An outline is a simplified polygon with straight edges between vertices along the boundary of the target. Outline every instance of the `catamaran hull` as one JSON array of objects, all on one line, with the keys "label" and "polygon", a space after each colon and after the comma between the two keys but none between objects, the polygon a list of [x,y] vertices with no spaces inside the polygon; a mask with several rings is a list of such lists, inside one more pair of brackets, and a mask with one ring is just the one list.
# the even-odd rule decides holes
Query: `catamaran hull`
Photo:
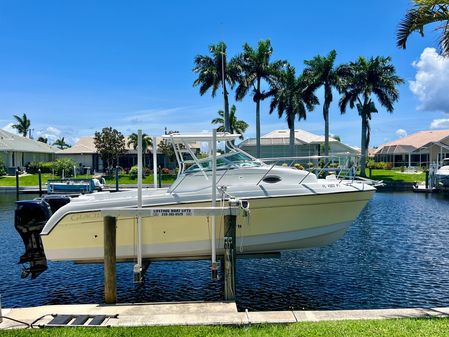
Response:
[{"label": "catamaran hull", "polygon": [[[278,252],[284,250],[299,249],[327,245],[339,239],[355,219],[371,197],[375,190],[368,191],[261,198],[250,199],[250,217],[237,216],[237,254],[252,254]],[[211,253],[211,219],[199,217],[144,217],[142,221],[142,253],[144,259],[175,259],[208,257]],[[68,213],[61,220],[49,233],[41,236],[46,256],[50,260],[70,260],[80,262],[97,262],[103,260],[103,219],[99,211]],[[117,218],[117,259],[123,261],[135,259],[137,239],[136,218]],[[218,255],[223,254],[223,217],[217,217],[217,231],[216,242]],[[165,205],[164,207],[201,207],[210,206],[210,202]]]}]

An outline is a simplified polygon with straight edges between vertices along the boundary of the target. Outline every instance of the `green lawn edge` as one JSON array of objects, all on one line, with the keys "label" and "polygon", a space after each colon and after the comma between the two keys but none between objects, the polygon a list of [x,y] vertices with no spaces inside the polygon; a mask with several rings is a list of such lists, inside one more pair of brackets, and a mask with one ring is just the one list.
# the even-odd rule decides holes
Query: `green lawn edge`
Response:
[{"label": "green lawn edge", "polygon": [[[373,169],[370,176],[369,168],[366,171],[366,176],[374,180],[405,182],[423,182],[425,179],[425,172],[409,174],[398,170],[389,170]],[[38,175],[36,174],[31,175],[21,176],[19,179],[19,186],[38,186]],[[132,179],[127,175],[119,175],[119,185],[137,185],[137,179]],[[15,177],[3,176],[0,179],[0,186],[16,186],[16,181]],[[162,184],[169,185],[173,183],[176,177],[173,175],[162,175]],[[47,173],[42,175],[42,182],[43,186],[51,179],[60,179],[59,178]],[[153,175],[148,176],[144,177],[143,182],[144,185],[154,185]],[[115,186],[115,177],[106,178],[106,184],[110,186]],[[91,178],[91,176],[80,176],[77,178]]]},{"label": "green lawn edge", "polygon": [[236,336],[253,337],[275,336],[292,337],[307,337],[311,336],[318,337],[324,336],[367,337],[390,336],[418,337],[449,336],[449,318],[431,318],[411,319],[405,318],[403,319],[375,320],[355,320],[312,322],[303,322],[288,324],[277,324],[230,326],[175,326],[161,327],[83,328],[59,328],[12,330],[0,330],[0,336],[59,336],[63,337],[82,336],[124,336],[143,337],[162,336],[166,337],[177,336],[209,336],[232,337]]},{"label": "green lawn edge", "polygon": [[[30,174],[32,175],[19,176],[19,185],[24,187],[29,186],[39,186],[39,180],[37,174]],[[13,176],[0,176],[0,186],[10,187],[12,186],[16,186],[16,178]],[[119,185],[137,185],[137,179],[132,179],[127,175],[119,175]],[[45,185],[49,180],[56,179],[60,179],[61,177],[47,173],[42,175],[42,181],[43,189],[46,189]],[[176,177],[172,175],[162,175],[162,184],[166,185],[172,184]],[[152,174],[143,178],[143,184],[153,186],[154,182],[154,178]],[[106,184],[111,186],[115,186],[115,177],[110,178],[106,178]],[[92,178],[92,176],[86,176],[79,176],[76,178]]]}]

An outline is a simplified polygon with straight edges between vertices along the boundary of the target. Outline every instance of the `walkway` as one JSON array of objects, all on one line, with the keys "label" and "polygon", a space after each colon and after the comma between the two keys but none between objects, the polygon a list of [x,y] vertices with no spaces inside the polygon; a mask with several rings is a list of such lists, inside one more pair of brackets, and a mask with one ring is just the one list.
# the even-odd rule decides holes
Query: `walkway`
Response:
[{"label": "walkway", "polygon": [[[47,315],[38,321],[35,326],[47,324],[53,317],[49,314],[70,315],[114,315],[118,314],[118,318],[109,318],[104,321],[103,326],[151,326],[184,325],[240,325],[264,323],[291,323],[307,321],[345,320],[372,319],[412,318],[435,317],[449,317],[449,307],[439,308],[380,309],[360,310],[314,311],[294,311],[238,312],[235,303],[213,302],[200,302],[184,303],[155,303],[133,304],[101,305],[90,304],[72,305],[53,305],[27,308],[5,309],[1,310],[3,315],[30,324],[40,317]],[[21,328],[25,326],[5,318],[0,324],[0,328],[6,329],[13,328]]]}]

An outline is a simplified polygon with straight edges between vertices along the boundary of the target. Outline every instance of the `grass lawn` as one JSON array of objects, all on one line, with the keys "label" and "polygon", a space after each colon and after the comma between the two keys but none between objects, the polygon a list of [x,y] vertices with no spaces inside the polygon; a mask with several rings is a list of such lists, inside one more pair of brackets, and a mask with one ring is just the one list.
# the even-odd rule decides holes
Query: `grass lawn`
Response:
[{"label": "grass lawn", "polygon": [[393,170],[373,169],[371,178],[369,175],[369,171],[367,168],[366,173],[367,177],[369,177],[374,180],[393,181],[416,182],[425,182],[425,172],[414,174],[416,173],[406,173],[399,170]]},{"label": "grass lawn", "polygon": [[[391,170],[373,169],[371,178],[375,180],[391,181],[422,182],[425,180],[425,173],[413,174],[401,172],[400,170]],[[19,177],[19,182],[20,186],[38,186],[38,175],[36,174]],[[0,186],[15,186],[16,182],[15,177],[1,176],[0,179]],[[119,184],[137,184],[137,179],[130,179],[129,175],[119,175]],[[173,183],[176,178],[174,175],[162,175],[162,184],[169,185]],[[42,174],[42,184],[45,185],[49,179],[58,179],[61,177],[53,176],[50,173]],[[143,185],[153,185],[153,175],[149,175],[143,179]],[[106,180],[107,185],[115,186],[115,177],[111,177]],[[90,178],[91,176],[82,175],[76,178]],[[367,169],[366,174],[369,178],[369,170]]]},{"label": "grass lawn", "polygon": [[306,322],[291,324],[267,325],[253,325],[237,327],[231,326],[152,327],[118,328],[57,328],[25,330],[0,330],[0,336],[58,336],[62,337],[81,336],[125,336],[141,337],[161,336],[165,337],[186,336],[209,336],[232,337],[236,336],[255,337],[271,336],[294,337],[322,336],[369,337],[391,336],[416,337],[449,336],[449,318],[431,318],[427,319],[408,319],[341,321],[311,322]]},{"label": "grass lawn", "polygon": [[[38,186],[38,174],[28,175],[19,177],[19,186]],[[15,176],[0,176],[0,186],[16,186],[16,180]],[[119,175],[119,184],[137,184],[137,179],[130,179],[128,175]],[[42,181],[43,189],[45,189],[45,185],[48,180],[55,179],[60,179],[60,176],[53,176],[49,173],[43,173],[42,176]],[[168,175],[162,175],[162,184],[172,184],[176,176]],[[153,175],[149,175],[143,179],[143,184],[148,185],[153,185]],[[110,178],[105,180],[108,185],[115,185],[115,177]],[[77,176],[77,178],[91,178],[92,176],[83,175],[81,176]]]},{"label": "grass lawn", "polygon": [[[130,179],[129,175],[120,175],[119,178],[119,184],[137,184],[137,179]],[[167,184],[172,184],[176,178],[176,175],[167,175],[163,174],[162,177],[162,184],[166,185]],[[153,175],[149,175],[149,176],[144,177],[143,182],[144,185],[153,185],[154,183],[154,179]],[[106,184],[111,185],[115,185],[115,177],[111,177],[111,178],[106,179]]]}]

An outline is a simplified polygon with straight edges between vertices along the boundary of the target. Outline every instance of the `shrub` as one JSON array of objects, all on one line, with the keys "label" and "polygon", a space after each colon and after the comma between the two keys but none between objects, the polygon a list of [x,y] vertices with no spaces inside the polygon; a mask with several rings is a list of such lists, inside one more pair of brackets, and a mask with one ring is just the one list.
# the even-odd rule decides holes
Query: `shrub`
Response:
[{"label": "shrub", "polygon": [[145,167],[144,170],[144,176],[148,176],[153,174],[153,170],[149,169],[151,168]]},{"label": "shrub", "polygon": [[130,170],[129,171],[129,175],[130,179],[137,179],[138,173],[138,167],[136,166],[132,166]]},{"label": "shrub", "polygon": [[64,175],[67,176],[71,174],[73,174],[73,167],[77,165],[75,161],[69,158],[62,158],[53,162],[52,165],[56,175],[62,175],[62,170],[64,170]]},{"label": "shrub", "polygon": [[54,162],[32,162],[28,164],[27,168],[27,172],[30,173],[34,174],[38,173],[39,168],[41,171],[41,173],[52,173],[52,169],[54,168]]},{"label": "shrub", "polygon": [[309,169],[313,167],[315,165],[311,162],[308,162],[307,165]]},{"label": "shrub", "polygon": [[0,159],[0,176],[3,176],[7,174],[6,166],[5,165],[2,159]]},{"label": "shrub", "polygon": [[304,167],[300,164],[296,163],[295,165],[294,163],[294,167],[299,170],[304,170]]},{"label": "shrub", "polygon": [[[138,166],[132,166],[130,170],[129,171],[129,178],[132,179],[137,179],[138,175]],[[142,178],[143,178],[148,175],[149,170],[150,171],[152,171],[147,168],[145,168],[144,167],[142,175],[143,174]]]},{"label": "shrub", "polygon": [[170,169],[166,168],[162,168],[162,174],[170,174]]},{"label": "shrub", "polygon": [[376,165],[377,167],[377,163],[373,160],[372,159],[368,161],[366,165],[368,169],[369,168],[377,168]]},{"label": "shrub", "polygon": [[387,170],[391,170],[393,168],[393,164],[390,162],[386,163],[385,164],[385,169]]}]

